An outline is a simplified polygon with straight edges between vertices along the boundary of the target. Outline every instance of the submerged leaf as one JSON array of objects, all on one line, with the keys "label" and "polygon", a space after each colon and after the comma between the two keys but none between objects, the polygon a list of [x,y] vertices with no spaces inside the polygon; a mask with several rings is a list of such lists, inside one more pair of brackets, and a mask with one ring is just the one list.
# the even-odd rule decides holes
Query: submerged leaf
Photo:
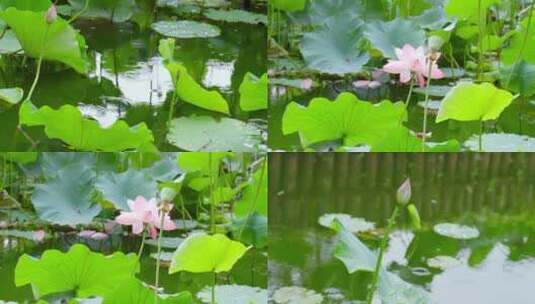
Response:
[{"label": "submerged leaf", "polygon": [[349,214],[337,213],[330,213],[322,215],[318,220],[318,223],[324,227],[331,228],[335,219],[348,231],[352,233],[356,233],[364,231],[371,230],[375,228],[375,224],[367,221],[363,218],[353,217]]},{"label": "submerged leaf", "polygon": [[266,109],[268,108],[268,80],[267,73],[265,73],[259,78],[250,72],[246,73],[242,82],[239,88],[240,98],[240,108],[245,111],[254,111]]},{"label": "submerged leaf", "polygon": [[515,97],[507,91],[499,89],[490,83],[477,84],[468,82],[463,82],[458,84],[446,95],[441,104],[436,121],[438,123],[450,119],[461,121],[481,121],[497,119],[504,109],[509,106]]},{"label": "submerged leaf", "polygon": [[403,103],[394,103],[386,101],[376,104],[360,100],[351,93],[341,93],[334,102],[324,98],[313,98],[307,108],[294,102],[288,104],[283,117],[283,134],[299,133],[304,148],[312,144],[332,140],[342,139],[345,146],[353,146],[373,142],[386,136],[390,130],[399,126],[401,122],[405,120],[407,114]]},{"label": "submerged leaf", "polygon": [[[215,299],[217,304],[263,304],[267,303],[267,291],[258,287],[239,285],[217,285],[215,288]],[[202,303],[211,303],[212,293],[211,287],[205,287],[196,295]]]},{"label": "submerged leaf", "polygon": [[58,17],[51,25],[47,23],[44,16],[44,12],[21,11],[11,7],[4,11],[0,11],[0,16],[12,29],[25,52],[25,54],[34,58],[41,58],[48,60],[59,61],[71,67],[80,73],[87,73],[89,64],[86,59],[86,46],[84,38],[76,31],[71,26],[68,22]]},{"label": "submerged leaf", "polygon": [[479,230],[476,228],[457,224],[449,223],[442,223],[434,226],[433,229],[436,233],[441,235],[447,237],[464,240],[471,239],[479,237]]},{"label": "submerged leaf", "polygon": [[218,120],[209,116],[194,116],[190,117],[182,117],[171,121],[170,128],[167,139],[170,143],[184,150],[191,151],[227,151],[240,152],[255,151],[257,146],[261,143],[261,133],[259,129],[242,121],[228,118],[222,118]]},{"label": "submerged leaf", "polygon": [[249,248],[238,242],[231,240],[227,236],[220,234],[211,235],[203,234],[194,234],[185,239],[180,245],[173,255],[173,259],[169,271],[170,274],[182,271],[197,273],[209,272],[213,272],[217,273],[230,271],[234,265],[246,252]]},{"label": "submerged leaf", "polygon": [[139,267],[137,255],[126,255],[121,252],[117,252],[109,256],[92,252],[85,245],[75,244],[65,253],[54,249],[45,251],[39,260],[26,254],[19,258],[15,271],[15,286],[22,286],[31,284],[35,294],[38,297],[50,294],[69,291],[74,291],[76,295],[80,297],[103,296],[113,290],[118,283],[133,276]]},{"label": "submerged leaf", "polygon": [[[483,134],[481,138],[482,148],[481,150],[485,152],[535,152],[535,138],[517,134],[497,133],[490,133],[486,134]],[[471,151],[479,151],[479,136],[475,135],[466,141],[463,145]]]},{"label": "submerged leaf", "polygon": [[151,28],[157,32],[165,36],[184,39],[185,38],[205,38],[216,37],[220,35],[221,33],[220,29],[216,26],[210,24],[202,23],[194,21],[187,21],[184,20],[180,21],[159,21],[151,25]]},{"label": "submerged leaf", "polygon": [[208,18],[216,21],[233,22],[241,22],[251,24],[258,24],[260,23],[267,24],[267,16],[262,14],[255,13],[243,10],[234,9],[232,10],[222,10],[210,9],[204,12],[204,16]]},{"label": "submerged leaf", "polygon": [[125,122],[120,120],[116,122],[108,128],[104,128],[96,121],[84,118],[79,109],[70,105],[63,105],[58,111],[46,106],[37,109],[30,101],[22,102],[19,114],[21,125],[32,126],[44,126],[45,132],[49,138],[56,139],[60,139],[72,147],[79,150],[94,151],[120,151],[129,149],[146,150],[151,150],[154,148],[153,143],[153,136],[151,132],[144,123],[132,127],[128,126]]}]

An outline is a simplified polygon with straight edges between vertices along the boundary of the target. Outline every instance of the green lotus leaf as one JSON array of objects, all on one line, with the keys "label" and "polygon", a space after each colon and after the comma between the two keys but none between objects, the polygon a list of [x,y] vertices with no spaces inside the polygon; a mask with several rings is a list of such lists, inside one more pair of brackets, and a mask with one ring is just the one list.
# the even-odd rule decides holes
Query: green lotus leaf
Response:
[{"label": "green lotus leaf", "polygon": [[89,18],[104,18],[118,23],[128,21],[134,14],[137,8],[135,0],[68,0],[75,14],[80,11],[85,7],[86,1],[90,1],[87,8],[80,17]]},{"label": "green lotus leaf", "polygon": [[487,0],[475,1],[453,0],[449,0],[444,8],[447,16],[456,18],[460,19],[464,19],[476,22],[478,22],[480,17],[481,12],[486,12],[492,5],[497,4],[501,2],[501,0]]},{"label": "green lotus leaf", "polygon": [[253,174],[252,180],[246,187],[241,197],[234,206],[234,213],[236,217],[245,217],[254,212],[264,216],[268,216],[268,163],[264,162]]},{"label": "green lotus leaf", "polygon": [[227,236],[220,234],[211,235],[203,234],[193,234],[184,241],[174,253],[169,272],[170,274],[182,271],[197,273],[212,272],[218,273],[230,271],[234,265],[246,252],[249,248],[239,242],[231,240]]},{"label": "green lotus leaf", "polygon": [[60,139],[72,147],[79,150],[94,151],[120,151],[130,149],[135,149],[143,151],[150,151],[154,150],[152,133],[144,123],[130,127],[123,121],[119,120],[111,126],[107,128],[102,128],[97,121],[84,118],[78,108],[68,105],[63,105],[58,111],[46,106],[37,109],[30,101],[22,102],[19,114],[20,118],[20,124],[28,126],[44,126],[45,132],[49,138]]},{"label": "green lotus leaf", "polygon": [[254,13],[243,10],[234,9],[232,10],[222,10],[210,9],[204,12],[204,16],[212,20],[218,21],[231,22],[231,23],[236,22],[241,22],[251,24],[258,24],[260,23],[267,24],[267,16],[262,14]]},{"label": "green lotus leaf", "polygon": [[229,114],[229,107],[227,102],[220,93],[214,90],[210,91],[205,89],[193,79],[184,66],[174,61],[166,61],[164,64],[167,69],[170,73],[175,87],[176,93],[181,100],[205,109],[222,113]]},{"label": "green lotus leaf", "polygon": [[20,257],[15,268],[15,285],[20,287],[31,283],[35,296],[40,297],[55,293],[73,291],[79,297],[104,296],[120,282],[131,277],[139,268],[138,260],[136,255],[125,255],[120,251],[108,256],[98,253],[91,252],[85,245],[75,244],[65,253],[55,250],[46,250],[39,259],[30,256],[25,254]]},{"label": "green lotus leaf", "polygon": [[363,66],[369,61],[369,56],[358,49],[358,44],[362,37],[362,22],[349,19],[337,19],[331,18],[326,21],[323,26],[312,32],[304,33],[300,49],[306,64],[308,68],[314,69],[329,74],[337,74],[356,73],[361,71]]},{"label": "green lotus leaf", "polygon": [[18,103],[22,100],[24,92],[21,88],[2,88],[4,89],[0,89],[0,100],[1,102],[5,102],[9,105],[14,105]]},{"label": "green lotus leaf", "polygon": [[376,140],[370,141],[371,151],[369,152],[456,152],[460,151],[461,147],[460,143],[456,140],[451,140],[441,143],[426,142],[425,146],[422,150],[423,143],[422,139],[418,138],[411,130],[403,126],[401,126],[392,129],[381,138],[377,138]]},{"label": "green lotus leaf", "polygon": [[224,118],[218,119],[208,116],[193,116],[191,117],[183,117],[171,120],[169,133],[167,135],[167,140],[172,144],[186,151],[224,151],[241,152],[256,151],[257,146],[262,143],[260,130],[256,127],[236,119]]},{"label": "green lotus leaf", "polygon": [[[179,246],[184,240],[183,238],[179,237],[162,237],[160,241],[160,245],[162,248],[166,248],[177,249]],[[145,244],[152,246],[158,246],[158,240],[156,239],[147,239],[146,241],[145,239]],[[181,220],[176,221],[177,227],[179,227]]]},{"label": "green lotus leaf", "polygon": [[178,163],[180,168],[185,171],[189,173],[195,172],[199,172],[205,175],[208,175],[217,173],[219,169],[220,163],[225,157],[230,156],[230,153],[224,152],[190,152],[188,153],[183,153],[179,154],[178,159]]},{"label": "green lotus leaf", "polygon": [[384,57],[389,58],[396,58],[395,49],[397,48],[401,48],[405,45],[408,44],[416,48],[425,45],[426,37],[425,31],[418,26],[418,24],[413,21],[398,19],[386,22],[382,21],[375,21],[367,25],[364,34],[366,38],[370,41],[375,48],[381,51]]},{"label": "green lotus leaf", "polygon": [[[215,288],[215,299],[217,304],[264,304],[268,302],[267,290],[256,287],[240,285],[217,285]],[[202,303],[211,303],[211,287],[205,287],[196,295]]]},{"label": "green lotus leaf", "polygon": [[304,9],[307,2],[307,0],[270,0],[269,3],[272,6],[277,9],[282,10],[289,12],[293,12],[302,10]]},{"label": "green lotus leaf", "polygon": [[[495,133],[490,133],[486,134],[483,134],[481,139],[482,147],[481,151],[488,152],[535,152],[535,138],[517,134]],[[479,151],[479,136],[473,136],[464,143],[464,146],[471,151]]]},{"label": "green lotus leaf", "polygon": [[386,10],[383,4],[378,1],[346,0],[315,0],[311,1],[308,1],[303,11],[295,12],[290,15],[294,22],[317,25],[323,24],[327,19],[335,19],[353,21],[357,19],[365,20],[375,18],[382,19]]},{"label": "green lotus leaf", "polygon": [[69,153],[71,152],[57,152],[53,153],[42,153],[39,158],[38,166],[40,167],[42,174],[47,180],[56,177],[65,167],[76,168],[75,170],[82,171],[94,171],[97,167],[95,153],[87,152]]},{"label": "green lotus leaf", "polygon": [[525,97],[529,97],[535,94],[535,64],[530,64],[523,60],[521,60],[513,65],[502,68],[500,72],[501,80],[502,85],[507,89],[511,91],[519,94]]},{"label": "green lotus leaf", "polygon": [[508,46],[502,50],[501,57],[501,61],[503,65],[511,65],[515,64],[519,60],[523,60],[530,64],[535,64],[535,25],[533,24],[528,28],[529,20],[527,16],[522,23],[521,27],[512,38]]},{"label": "green lotus leaf", "polygon": [[7,30],[4,34],[2,38],[0,38],[0,54],[11,54],[19,51],[23,49],[19,42],[15,34],[12,30]]},{"label": "green lotus leaf", "polygon": [[353,234],[361,232],[375,229],[375,223],[366,221],[366,219],[358,217],[352,217],[351,215],[342,213],[327,213],[319,217],[318,222],[320,225],[325,227],[330,228],[335,220],[339,222],[339,224],[343,225],[344,229]]},{"label": "green lotus leaf", "polygon": [[38,152],[4,152],[3,154],[2,152],[2,157],[6,160],[10,162],[14,162],[22,165],[27,164],[33,163],[37,160],[38,156]]},{"label": "green lotus leaf", "polygon": [[216,26],[210,24],[193,21],[188,21],[182,20],[180,21],[159,21],[151,25],[152,29],[162,35],[169,37],[179,38],[183,39],[188,38],[205,38],[216,37],[221,34],[221,30]]},{"label": "green lotus leaf", "polygon": [[168,295],[166,294],[158,294],[159,299],[155,300],[155,291],[151,288],[139,280],[133,277],[125,280],[118,284],[116,288],[111,289],[104,298],[102,304],[153,304],[157,303],[166,304],[194,304],[192,294],[186,291],[175,294]]},{"label": "green lotus leaf", "polygon": [[253,73],[246,73],[242,82],[239,88],[240,98],[240,108],[245,111],[254,111],[266,109],[268,108],[268,80],[267,73],[263,74],[261,78],[256,77]]},{"label": "green lotus leaf", "polygon": [[175,8],[181,6],[200,6],[206,8],[216,8],[229,6],[229,2],[226,0],[157,0],[156,4],[159,7],[168,7]]},{"label": "green lotus leaf", "polygon": [[52,4],[51,0],[0,0],[0,11],[5,10],[10,7],[13,7],[19,10],[24,11],[29,11],[40,12],[47,11]]},{"label": "green lotus leaf", "polygon": [[441,104],[436,121],[438,123],[450,119],[461,121],[480,121],[497,119],[504,109],[509,106],[515,97],[507,91],[499,89],[490,83],[484,83],[478,84],[467,82],[461,82],[454,87],[444,98]]},{"label": "green lotus leaf", "polygon": [[95,185],[97,190],[101,192],[106,200],[111,202],[117,209],[124,210],[129,210],[129,207],[127,203],[128,200],[133,200],[138,196],[142,196],[148,199],[155,198],[158,193],[158,186],[155,180],[150,176],[144,172],[133,169],[129,169],[123,173],[105,172],[99,175]]},{"label": "green lotus leaf", "polygon": [[71,26],[68,22],[58,17],[53,23],[48,24],[45,19],[44,12],[22,11],[12,7],[4,11],[0,11],[0,16],[12,29],[25,52],[26,55],[36,58],[40,58],[41,54],[43,59],[61,62],[71,67],[80,73],[87,73],[89,64],[86,59],[86,46],[84,38],[76,31]]},{"label": "green lotus leaf", "polygon": [[92,199],[92,195],[95,175],[94,171],[90,170],[81,171],[79,166],[73,164],[59,170],[54,178],[48,180],[42,184],[36,184],[31,198],[33,206],[41,219],[56,224],[65,225],[88,224],[100,213],[101,209],[99,205],[93,204]]},{"label": "green lotus leaf", "polygon": [[361,144],[368,144],[386,136],[390,130],[399,126],[406,118],[406,111],[403,103],[394,103],[386,101],[376,104],[360,100],[351,93],[341,93],[334,102],[324,98],[313,98],[307,108],[294,102],[290,103],[284,112],[282,129],[285,135],[299,132],[303,147],[307,147],[312,144],[327,141],[342,139],[345,146],[355,146]]},{"label": "green lotus leaf", "polygon": [[232,227],[234,238],[246,244],[254,246],[256,248],[263,248],[267,245],[268,239],[268,218],[255,212],[251,213],[251,214],[244,218],[235,219],[232,224]]}]

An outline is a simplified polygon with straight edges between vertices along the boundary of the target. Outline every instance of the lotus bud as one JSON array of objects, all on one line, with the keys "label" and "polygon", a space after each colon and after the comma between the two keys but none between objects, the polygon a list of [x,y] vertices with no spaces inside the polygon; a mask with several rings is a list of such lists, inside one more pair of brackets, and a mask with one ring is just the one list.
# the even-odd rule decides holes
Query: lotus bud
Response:
[{"label": "lotus bud", "polygon": [[171,202],[176,197],[177,193],[174,189],[168,187],[164,187],[160,192],[160,197],[162,201],[167,202]]},{"label": "lotus bud", "polygon": [[407,178],[398,189],[397,192],[396,197],[397,203],[404,206],[405,205],[410,201],[411,197],[411,189],[410,178]]},{"label": "lotus bud", "polygon": [[53,4],[52,4],[45,14],[45,19],[47,23],[47,24],[51,24],[56,20],[58,15],[57,14],[56,6]]}]

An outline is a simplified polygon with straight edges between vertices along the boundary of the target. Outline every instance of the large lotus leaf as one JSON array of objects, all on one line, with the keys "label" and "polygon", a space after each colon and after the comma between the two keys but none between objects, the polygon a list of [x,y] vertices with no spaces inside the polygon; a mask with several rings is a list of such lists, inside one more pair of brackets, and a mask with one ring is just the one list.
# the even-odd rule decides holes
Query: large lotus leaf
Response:
[{"label": "large lotus leaf", "polygon": [[81,16],[87,18],[104,18],[116,22],[123,22],[129,20],[133,16],[136,9],[137,8],[135,0],[69,0],[69,3],[74,11],[77,12],[81,11],[84,7],[86,2],[89,1],[88,7]]},{"label": "large lotus leaf", "polygon": [[504,48],[502,51],[501,58],[502,64],[507,65],[512,65],[519,60],[523,60],[530,64],[535,64],[535,25],[533,24],[528,28],[527,24],[527,20],[525,20],[522,27],[513,37],[508,47]]},{"label": "large lotus leaf", "polygon": [[376,21],[367,25],[364,33],[366,38],[371,42],[374,47],[381,51],[384,57],[388,58],[392,58],[396,57],[395,50],[397,48],[401,48],[405,45],[408,44],[416,48],[425,45],[426,37],[425,31],[420,28],[414,21],[404,20],[399,18],[394,20],[386,22],[382,21]]},{"label": "large lotus leaf", "polygon": [[15,269],[15,285],[20,286],[31,284],[35,295],[39,297],[50,294],[69,291],[74,291],[78,297],[104,296],[120,282],[133,276],[139,269],[138,259],[136,255],[126,255],[120,251],[108,256],[90,251],[85,245],[75,244],[65,253],[54,249],[45,251],[39,260],[26,254],[20,257]]},{"label": "large lotus leaf", "polygon": [[509,106],[515,97],[507,91],[499,89],[490,83],[484,83],[478,84],[467,82],[461,82],[454,87],[445,97],[441,103],[436,122],[438,123],[450,119],[461,121],[477,121],[497,119],[504,109]]},{"label": "large lotus leaf", "polygon": [[245,111],[253,111],[267,109],[268,107],[268,80],[267,73],[263,74],[261,78],[256,77],[253,73],[246,73],[242,82],[239,88],[240,98],[240,108]]},{"label": "large lotus leaf", "polygon": [[4,88],[0,89],[0,102],[5,102],[9,105],[13,105],[18,103],[22,100],[24,92],[21,88]]},{"label": "large lotus leaf", "polygon": [[158,192],[158,186],[155,180],[145,172],[132,169],[128,169],[127,171],[120,173],[110,172],[106,172],[98,176],[95,186],[103,194],[104,198],[112,203],[117,208],[121,210],[129,210],[129,207],[127,203],[128,200],[133,200],[138,196],[142,196],[148,199],[156,197]]},{"label": "large lotus leaf", "polygon": [[251,181],[245,189],[240,199],[234,206],[234,212],[237,217],[244,217],[249,215],[250,213],[255,212],[266,217],[268,214],[268,167],[268,163],[265,161],[254,173]]},{"label": "large lotus leaf", "polygon": [[326,21],[323,26],[312,32],[304,33],[300,49],[307,67],[326,73],[333,74],[337,74],[356,73],[361,71],[363,66],[369,61],[369,56],[358,49],[358,44],[362,36],[361,23],[350,19],[337,19],[331,18]]},{"label": "large lotus leaf", "polygon": [[406,111],[403,104],[386,101],[376,104],[360,100],[351,93],[341,93],[334,102],[324,98],[313,98],[307,108],[294,102],[288,105],[283,116],[283,133],[288,134],[299,132],[302,144],[306,147],[314,143],[342,139],[345,146],[355,146],[361,144],[367,144],[385,136],[391,130],[399,126],[406,118]]},{"label": "large lotus leaf", "polygon": [[182,21],[159,21],[151,25],[151,28],[160,34],[168,37],[181,38],[205,38],[216,37],[221,34],[221,30],[216,26],[210,24],[193,21],[180,20]]},{"label": "large lotus leaf", "polygon": [[370,152],[456,152],[460,151],[461,147],[459,142],[455,140],[450,140],[443,143],[438,143],[426,142],[424,149],[423,146],[423,141],[419,138],[409,129],[403,126],[400,126],[391,130],[381,138],[378,138],[368,144],[372,147]]},{"label": "large lotus leaf", "polygon": [[[217,304],[264,304],[268,302],[267,290],[257,287],[238,285],[217,285],[215,288],[215,299]],[[199,292],[197,296],[201,301],[203,303],[211,303],[211,287],[206,287]]]},{"label": "large lotus leaf", "polygon": [[226,236],[222,234],[209,235],[205,234],[193,234],[184,241],[174,253],[169,272],[170,274],[182,271],[197,273],[212,272],[218,273],[230,271],[234,265],[246,252],[249,248],[239,242],[231,240]]},{"label": "large lotus leaf", "polygon": [[268,220],[267,216],[262,216],[255,212],[254,212],[245,218],[235,219],[232,224],[232,229],[234,233],[234,238],[248,245],[252,245],[256,248],[263,248],[267,245],[268,237]]},{"label": "large lotus leaf", "polygon": [[229,114],[229,107],[227,102],[220,93],[214,90],[211,91],[207,90],[195,81],[184,66],[176,62],[168,61],[164,64],[172,76],[172,79],[176,89],[176,93],[180,99],[184,101],[205,109],[222,113]]},{"label": "large lotus leaf", "polygon": [[68,22],[58,17],[52,24],[47,24],[44,16],[44,12],[22,11],[12,7],[4,11],[0,11],[0,16],[11,28],[24,50],[25,54],[38,59],[42,55],[43,59],[57,61],[61,62],[71,67],[80,73],[87,73],[89,64],[86,60],[86,47],[84,38],[76,31],[72,28]]},{"label": "large lotus leaf", "polygon": [[[482,151],[487,152],[535,152],[535,138],[516,134],[496,133],[482,134]],[[472,151],[479,151],[479,136],[474,136],[468,140],[463,145]]]},{"label": "large lotus leaf", "polygon": [[292,12],[299,11],[304,9],[307,2],[307,0],[270,0],[269,3],[271,5],[275,8],[281,10],[287,11],[288,12]]},{"label": "large lotus leaf", "polygon": [[133,277],[125,280],[117,284],[117,287],[108,291],[108,295],[104,297],[102,304],[153,304],[157,303],[166,304],[194,304],[192,294],[186,291],[170,295],[164,295],[160,294],[158,295],[159,299],[155,300],[155,291],[151,288],[139,280]]},{"label": "large lotus leaf", "polygon": [[40,12],[47,11],[52,4],[51,0],[0,0],[0,10],[4,10],[10,7],[13,7],[19,10],[22,10]]},{"label": "large lotus leaf", "polygon": [[57,224],[64,225],[89,224],[95,216],[99,214],[101,210],[100,206],[93,204],[91,200],[92,196],[94,180],[94,172],[90,170],[80,171],[78,165],[74,165],[62,169],[57,174],[55,178],[49,180],[42,184],[37,184],[32,195],[32,203],[37,213],[41,219]]},{"label": "large lotus leaf", "polygon": [[31,102],[27,101],[22,103],[19,114],[21,124],[29,126],[45,126],[45,132],[49,138],[60,139],[72,147],[79,150],[94,151],[120,151],[129,149],[148,150],[153,150],[153,136],[151,132],[144,123],[130,127],[123,121],[118,121],[108,128],[101,127],[97,121],[84,118],[78,108],[68,105],[62,106],[59,110],[54,110],[47,106],[37,109]]},{"label": "large lotus leaf", "polygon": [[[23,49],[19,42],[15,34],[12,30],[7,30],[4,34],[2,38],[0,38],[0,54],[9,54],[17,52]],[[2,31],[1,27],[0,31]]]},{"label": "large lotus leaf", "polygon": [[529,97],[535,94],[535,64],[530,64],[523,60],[521,60],[513,65],[504,67],[501,71],[501,82],[504,87],[509,90],[519,94],[525,97]]},{"label": "large lotus leaf", "polygon": [[182,172],[178,166],[176,162],[176,153],[162,153],[160,160],[152,164],[150,167],[143,170],[153,179],[157,181],[169,181],[174,179],[178,175]]},{"label": "large lotus leaf", "polygon": [[224,151],[241,152],[256,151],[257,146],[261,144],[261,133],[259,129],[252,125],[246,123],[239,120],[227,118],[216,119],[209,116],[194,116],[190,117],[182,117],[171,121],[170,128],[167,139],[170,143],[186,151]]},{"label": "large lotus leaf", "polygon": [[368,11],[368,8],[373,9],[376,5],[375,3],[381,1],[368,1],[364,4],[362,0],[314,0],[312,1],[308,1],[304,10],[292,14],[291,17],[294,21],[301,23],[308,23],[316,25],[322,24],[329,19],[354,20],[358,18],[362,19],[366,19],[371,16],[375,15],[372,11]]},{"label": "large lotus leaf", "polygon": [[67,152],[55,152],[53,153],[41,153],[39,159],[39,167],[43,176],[48,179],[56,177],[64,167],[74,168],[79,171],[91,171],[96,169],[96,153],[84,152],[73,153]]},{"label": "large lotus leaf", "polygon": [[450,17],[455,17],[459,19],[465,19],[477,22],[482,15],[485,19],[487,9],[493,5],[501,2],[501,0],[479,0],[475,1],[457,0],[448,0],[445,9],[446,14]]},{"label": "large lotus leaf", "polygon": [[195,172],[199,172],[205,175],[214,174],[218,172],[221,161],[230,154],[226,152],[190,152],[179,154],[178,159],[178,163],[180,168],[185,171],[190,173]]},{"label": "large lotus leaf", "polygon": [[254,13],[243,10],[233,9],[235,10],[222,10],[210,9],[203,13],[208,18],[216,21],[233,22],[241,22],[251,24],[258,24],[260,23],[267,24],[267,16],[262,14]]}]

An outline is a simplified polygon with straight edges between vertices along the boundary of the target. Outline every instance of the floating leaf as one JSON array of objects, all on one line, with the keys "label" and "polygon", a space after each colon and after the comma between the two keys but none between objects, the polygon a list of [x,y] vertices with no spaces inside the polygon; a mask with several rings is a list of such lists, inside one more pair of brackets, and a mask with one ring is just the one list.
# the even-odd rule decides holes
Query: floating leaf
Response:
[{"label": "floating leaf", "polygon": [[[184,239],[179,237],[162,237],[160,241],[160,244],[162,248],[170,248],[174,249],[178,248],[180,244],[184,241]],[[152,239],[146,239],[145,244],[153,246],[158,246],[158,240]],[[176,221],[175,224],[179,224],[180,221]]]},{"label": "floating leaf", "polygon": [[64,225],[89,224],[95,216],[99,214],[101,210],[100,206],[92,203],[92,194],[95,175],[94,171],[88,170],[82,171],[74,164],[60,170],[55,177],[42,184],[36,184],[32,196],[32,203],[36,211],[40,218],[55,224]]},{"label": "floating leaf", "polygon": [[337,74],[356,73],[361,71],[363,66],[369,61],[369,56],[358,49],[357,45],[362,37],[362,23],[358,22],[353,22],[347,19],[331,19],[326,20],[324,25],[315,31],[304,34],[300,48],[303,57],[308,68],[314,69],[329,74]]},{"label": "floating leaf", "polygon": [[262,14],[254,13],[243,10],[234,9],[232,10],[220,10],[210,9],[204,12],[204,16],[208,18],[216,21],[233,22],[241,22],[251,24],[258,24],[260,23],[267,24],[267,16]]},{"label": "floating leaf", "polygon": [[220,29],[216,26],[210,24],[202,23],[194,21],[187,21],[184,20],[180,21],[159,21],[151,25],[151,28],[157,32],[165,36],[184,39],[185,38],[203,38],[216,37],[220,35],[221,33]]},{"label": "floating leaf", "polygon": [[298,132],[304,147],[320,142],[342,139],[345,146],[354,146],[376,141],[388,134],[389,130],[398,127],[406,117],[405,106],[401,103],[393,103],[386,101],[376,104],[360,100],[351,93],[341,93],[334,102],[324,98],[313,98],[307,108],[294,102],[288,105],[283,116],[283,124],[282,128],[285,135]]},{"label": "floating leaf", "polygon": [[21,88],[6,88],[4,89],[0,89],[0,101],[2,101],[6,102],[10,105],[14,105],[18,103],[22,100],[24,92]]},{"label": "floating leaf", "polygon": [[[170,263],[172,260],[173,256],[173,252],[171,252],[161,251],[159,257],[160,261],[167,263]],[[158,254],[157,252],[150,254],[150,257],[154,259],[158,259]]]},{"label": "floating leaf", "polygon": [[331,228],[334,220],[338,220],[341,225],[343,225],[346,230],[352,233],[356,233],[364,231],[371,230],[375,228],[375,223],[369,222],[362,218],[354,217],[348,214],[338,213],[329,213],[323,215],[318,219],[318,223],[324,227]]},{"label": "floating leaf", "polygon": [[514,98],[512,94],[507,91],[499,89],[490,83],[477,84],[468,82],[463,82],[456,85],[445,97],[441,104],[436,121],[438,123],[450,119],[461,121],[480,121],[497,119],[504,109],[510,105]]},{"label": "floating leaf", "polygon": [[39,260],[26,254],[20,257],[15,270],[15,285],[20,287],[31,283],[35,295],[39,297],[55,293],[70,291],[74,291],[78,297],[102,296],[114,289],[117,283],[129,278],[139,269],[137,255],[126,255],[121,252],[117,252],[109,256],[92,252],[85,246],[79,244],[74,244],[66,254],[56,250],[46,250]]},{"label": "floating leaf", "polygon": [[224,235],[220,234],[211,235],[203,234],[193,234],[184,241],[175,252],[173,258],[169,271],[170,274],[182,271],[186,271],[195,273],[212,272],[218,273],[230,271],[234,265],[245,253],[249,248],[238,242],[231,240]]},{"label": "floating leaf", "polygon": [[227,118],[216,119],[208,116],[194,116],[190,117],[182,117],[171,121],[170,128],[167,139],[170,143],[184,150],[191,151],[227,151],[240,152],[255,151],[257,146],[261,143],[261,133],[259,129],[253,126],[238,120]]},{"label": "floating leaf", "polygon": [[313,290],[311,290],[301,287],[295,286],[290,287],[283,287],[276,290],[273,295],[273,302],[280,304],[292,304],[296,303],[311,304],[319,304],[323,303],[323,296],[317,293]]},{"label": "floating leaf", "polygon": [[123,121],[119,120],[111,126],[107,128],[102,128],[97,121],[83,118],[79,109],[70,105],[64,105],[58,110],[54,110],[47,106],[37,109],[30,101],[22,102],[19,114],[20,118],[20,124],[28,126],[44,126],[45,132],[49,138],[60,139],[72,147],[79,150],[94,151],[120,151],[129,149],[146,150],[153,151],[153,136],[151,132],[144,123],[130,127]]},{"label": "floating leaf", "polygon": [[437,256],[427,260],[427,264],[429,267],[444,270],[448,269],[461,265],[461,261],[456,258],[448,256]]},{"label": "floating leaf", "polygon": [[479,230],[476,228],[457,224],[449,223],[442,223],[434,226],[433,229],[436,233],[441,235],[447,237],[464,240],[471,239],[479,237]]},{"label": "floating leaf", "polygon": [[84,38],[76,31],[72,28],[68,22],[58,17],[52,24],[48,24],[45,19],[44,12],[20,11],[12,7],[4,11],[0,11],[0,16],[11,28],[24,50],[26,55],[36,58],[41,58],[48,60],[59,61],[71,67],[80,73],[87,73],[89,64],[86,60],[86,47]]},{"label": "floating leaf", "polygon": [[[215,299],[217,304],[263,304],[267,303],[267,290],[257,287],[238,285],[217,285],[215,288]],[[211,303],[212,296],[211,291],[212,293],[211,287],[205,287],[196,295],[202,303]]]},{"label": "floating leaf", "polygon": [[[535,138],[517,134],[495,133],[490,133],[486,134],[483,134],[481,139],[482,145],[482,151],[487,152],[535,152]],[[463,144],[471,151],[479,151],[479,135],[475,135],[469,139]]]},{"label": "floating leaf", "polygon": [[373,46],[381,51],[384,57],[389,58],[396,58],[395,48],[401,48],[405,45],[408,44],[416,48],[424,45],[426,40],[425,31],[420,28],[415,22],[398,18],[389,22],[377,21],[368,24],[364,33],[365,37],[371,42]]},{"label": "floating leaf", "polygon": [[[89,5],[82,15],[79,17],[92,18],[104,18],[118,23],[128,21],[133,16],[135,11],[137,8],[135,0],[89,0]],[[68,0],[75,14],[80,11],[85,7],[85,4],[88,0]]]},{"label": "floating leaf", "polygon": [[[428,92],[430,96],[439,97],[443,97],[447,95],[452,89],[454,87],[443,85],[445,86],[439,85],[432,85],[428,87]],[[427,94],[426,93],[426,88],[414,88],[413,92],[423,95]]]},{"label": "floating leaf", "polygon": [[103,195],[105,199],[111,202],[117,209],[124,210],[130,210],[130,209],[127,203],[128,200],[134,200],[138,196],[142,196],[148,199],[156,197],[158,192],[158,186],[155,180],[150,176],[144,172],[132,169],[128,169],[127,171],[121,173],[109,172],[105,172],[98,176],[95,186]]},{"label": "floating leaf", "polygon": [[266,109],[268,108],[268,80],[267,73],[263,74],[261,78],[256,77],[253,73],[246,73],[242,82],[239,88],[240,98],[240,108],[244,111],[254,111]]}]

